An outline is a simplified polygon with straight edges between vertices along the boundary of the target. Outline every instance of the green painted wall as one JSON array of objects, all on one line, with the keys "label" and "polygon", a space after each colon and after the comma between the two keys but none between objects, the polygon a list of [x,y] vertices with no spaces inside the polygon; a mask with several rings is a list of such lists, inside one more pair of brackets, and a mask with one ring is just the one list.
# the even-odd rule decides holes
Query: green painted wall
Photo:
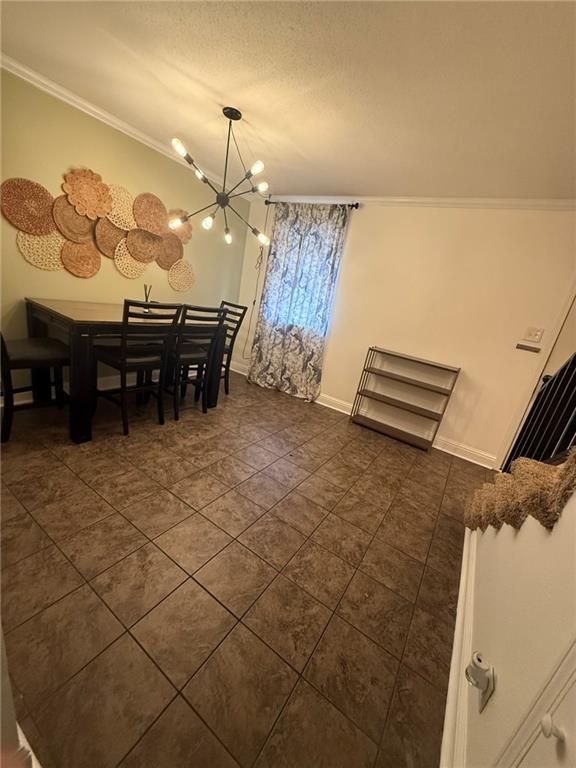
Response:
[{"label": "green painted wall", "polygon": [[[123,185],[134,195],[143,192],[151,192],[159,196],[168,208],[179,207],[192,211],[210,202],[212,194],[208,187],[197,180],[189,169],[77,109],[47,94],[14,75],[2,71],[2,157],[1,178],[24,177],[40,182],[55,196],[61,194],[62,174],[72,167],[87,167],[102,175],[104,182]],[[143,283],[152,283],[152,298],[156,300],[172,300],[209,305],[217,304],[224,298],[234,301],[238,298],[246,234],[245,226],[230,220],[234,243],[227,247],[223,240],[223,224],[220,216],[211,232],[206,232],[200,225],[201,215],[194,223],[193,237],[184,249],[184,257],[191,262],[196,274],[196,283],[189,292],[175,293],[168,284],[167,273],[155,264],[150,265],[141,279],[129,280],[117,271],[112,260],[103,257],[101,269],[95,277],[85,280],[73,276],[65,271],[47,272],[31,266],[18,251],[16,245],[16,231],[2,216],[1,243],[2,289],[2,330],[10,338],[26,334],[24,297],[53,298],[114,302],[129,298],[144,299]],[[249,204],[240,200],[237,208],[248,219]]]}]

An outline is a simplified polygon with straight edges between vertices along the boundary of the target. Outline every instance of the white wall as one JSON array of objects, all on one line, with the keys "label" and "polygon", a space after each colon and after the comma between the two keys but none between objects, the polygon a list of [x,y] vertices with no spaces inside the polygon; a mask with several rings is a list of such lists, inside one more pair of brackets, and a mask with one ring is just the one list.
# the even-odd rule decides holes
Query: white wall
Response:
[{"label": "white wall", "polygon": [[[476,690],[468,689],[467,754],[465,765],[471,768],[483,768],[494,764],[498,756],[526,716],[536,696],[555,671],[576,636],[576,496],[572,496],[554,529],[550,532],[530,516],[518,531],[506,525],[499,531],[489,527],[485,533],[473,532],[471,545],[476,548],[473,588],[473,615],[466,615],[465,620],[473,624],[471,646],[473,650],[481,652],[485,661],[496,668],[496,688],[492,698],[482,713],[478,713]],[[576,734],[572,725],[571,738]]]},{"label": "white wall", "polygon": [[[499,464],[518,424],[556,334],[576,278],[575,215],[573,211],[403,205],[367,200],[352,214],[335,302],[333,321],[326,352],[320,401],[344,409],[351,405],[368,345],[376,345],[461,367],[461,375],[437,437],[438,446],[489,466]],[[249,304],[254,294],[256,248],[247,241],[239,300]],[[546,328],[541,355],[514,349],[528,325]],[[266,213],[262,204],[252,206],[251,216],[255,221]]]}]

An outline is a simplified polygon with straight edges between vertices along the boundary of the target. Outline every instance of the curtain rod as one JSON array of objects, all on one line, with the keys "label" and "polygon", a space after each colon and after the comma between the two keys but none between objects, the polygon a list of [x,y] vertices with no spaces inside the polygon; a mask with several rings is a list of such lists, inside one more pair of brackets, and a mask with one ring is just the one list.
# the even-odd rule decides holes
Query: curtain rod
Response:
[{"label": "curtain rod", "polygon": [[[346,204],[348,208],[353,209],[358,209],[359,207],[359,202],[356,202],[352,203],[348,203]],[[274,205],[279,203],[280,202],[288,202],[286,201],[274,201],[266,199],[264,201],[265,205]],[[335,203],[333,204],[337,204],[339,203]]]}]

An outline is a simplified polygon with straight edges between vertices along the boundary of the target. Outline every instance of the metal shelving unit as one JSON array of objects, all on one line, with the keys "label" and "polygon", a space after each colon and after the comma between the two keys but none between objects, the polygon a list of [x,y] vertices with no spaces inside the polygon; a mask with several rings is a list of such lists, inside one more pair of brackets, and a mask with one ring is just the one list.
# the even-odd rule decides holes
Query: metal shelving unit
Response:
[{"label": "metal shelving unit", "polygon": [[350,418],[356,423],[427,450],[432,444],[460,372],[459,368],[376,347],[369,347]]}]

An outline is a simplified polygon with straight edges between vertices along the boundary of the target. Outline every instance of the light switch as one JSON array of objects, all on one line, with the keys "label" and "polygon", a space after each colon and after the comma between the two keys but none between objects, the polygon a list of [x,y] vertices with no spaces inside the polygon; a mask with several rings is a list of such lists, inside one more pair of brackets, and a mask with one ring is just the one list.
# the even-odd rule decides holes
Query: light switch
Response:
[{"label": "light switch", "polygon": [[527,341],[534,343],[540,343],[543,337],[544,329],[535,327],[528,327],[522,340]]}]

